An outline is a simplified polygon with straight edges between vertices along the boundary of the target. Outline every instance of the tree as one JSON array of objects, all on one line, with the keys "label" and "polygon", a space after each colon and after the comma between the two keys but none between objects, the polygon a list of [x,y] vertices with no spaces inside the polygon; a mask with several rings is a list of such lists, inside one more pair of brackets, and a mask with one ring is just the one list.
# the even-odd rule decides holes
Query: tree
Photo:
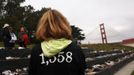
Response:
[{"label": "tree", "polygon": [[29,31],[37,30],[36,29],[37,25],[39,20],[43,14],[47,9],[45,8],[43,8],[39,11],[40,10],[36,11],[35,11],[31,13],[28,14],[30,15],[27,15],[25,20],[24,23]]},{"label": "tree", "polygon": [[0,3],[1,4],[3,5],[0,5],[0,23],[1,27],[5,24],[3,23],[8,23],[13,27],[16,32],[18,32],[19,27],[22,25],[24,25],[24,22],[27,16],[28,15],[34,11],[34,8],[31,6],[30,5],[26,6],[21,6],[19,5],[25,1],[26,0],[1,0]]},{"label": "tree", "polygon": [[[25,1],[26,0],[0,0],[0,27],[2,27],[5,23],[9,23],[14,29],[17,33],[19,31],[19,27],[23,25],[26,27],[29,33],[29,34],[33,34],[33,33],[36,29],[38,22],[40,18],[43,14],[43,13],[47,11],[47,8],[42,8],[41,10],[35,11],[34,12],[34,8],[30,5],[26,6],[21,6],[19,5]],[[85,39],[85,35],[83,34],[82,33],[82,29],[79,28],[74,26],[70,26],[72,27],[73,40],[74,39],[78,41],[82,41],[81,40]]]},{"label": "tree", "polygon": [[79,28],[74,26],[75,25],[71,26],[72,30],[73,40],[75,40],[78,44],[78,40],[80,43],[82,39],[83,41],[85,39],[85,35],[82,33],[82,29]]},{"label": "tree", "polygon": [[[26,0],[1,0],[0,2],[1,6],[0,4],[0,10],[2,15],[0,16],[5,16],[3,17],[8,16],[16,15],[16,11],[20,11],[18,9],[20,8],[20,4],[24,2]],[[5,13],[4,15],[3,12],[2,11],[6,12]]]}]

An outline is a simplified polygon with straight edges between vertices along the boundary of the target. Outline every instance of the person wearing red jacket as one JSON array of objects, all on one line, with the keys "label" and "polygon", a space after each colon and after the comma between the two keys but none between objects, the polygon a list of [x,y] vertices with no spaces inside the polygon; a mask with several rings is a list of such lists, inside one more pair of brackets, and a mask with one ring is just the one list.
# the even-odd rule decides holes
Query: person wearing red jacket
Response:
[{"label": "person wearing red jacket", "polygon": [[18,38],[19,46],[22,47],[26,48],[29,42],[31,42],[29,40],[28,33],[27,35],[26,30],[24,26],[21,26],[20,29],[20,33],[19,31]]}]

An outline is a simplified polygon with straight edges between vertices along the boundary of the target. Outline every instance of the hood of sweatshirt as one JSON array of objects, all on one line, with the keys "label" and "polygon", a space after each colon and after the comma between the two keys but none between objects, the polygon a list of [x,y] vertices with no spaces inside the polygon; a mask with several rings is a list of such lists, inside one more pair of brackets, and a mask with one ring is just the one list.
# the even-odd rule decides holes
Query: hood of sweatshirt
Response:
[{"label": "hood of sweatshirt", "polygon": [[41,46],[43,53],[45,57],[51,57],[55,55],[64,49],[70,44],[71,44],[72,41],[64,38],[60,38],[62,39],[52,39],[48,41],[45,41],[41,42]]}]

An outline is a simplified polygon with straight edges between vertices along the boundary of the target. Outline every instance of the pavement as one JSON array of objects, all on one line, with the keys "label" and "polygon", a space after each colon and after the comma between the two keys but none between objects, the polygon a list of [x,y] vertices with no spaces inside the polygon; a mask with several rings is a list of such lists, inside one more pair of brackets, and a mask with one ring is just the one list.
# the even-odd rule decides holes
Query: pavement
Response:
[{"label": "pavement", "polygon": [[113,75],[131,75],[132,71],[134,71],[134,59],[133,61],[129,63],[122,68]]}]

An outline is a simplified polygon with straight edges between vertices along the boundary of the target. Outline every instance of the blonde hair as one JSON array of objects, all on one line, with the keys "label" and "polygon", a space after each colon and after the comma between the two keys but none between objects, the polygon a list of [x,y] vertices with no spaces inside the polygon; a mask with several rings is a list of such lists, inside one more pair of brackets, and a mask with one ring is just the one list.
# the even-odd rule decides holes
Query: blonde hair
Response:
[{"label": "blonde hair", "polygon": [[36,38],[42,40],[48,40],[52,38],[53,39],[58,39],[62,38],[71,39],[72,37],[72,33],[71,28],[68,21],[67,20],[61,13],[56,10],[52,10],[50,9],[46,11],[41,18],[38,24],[36,34]]}]

